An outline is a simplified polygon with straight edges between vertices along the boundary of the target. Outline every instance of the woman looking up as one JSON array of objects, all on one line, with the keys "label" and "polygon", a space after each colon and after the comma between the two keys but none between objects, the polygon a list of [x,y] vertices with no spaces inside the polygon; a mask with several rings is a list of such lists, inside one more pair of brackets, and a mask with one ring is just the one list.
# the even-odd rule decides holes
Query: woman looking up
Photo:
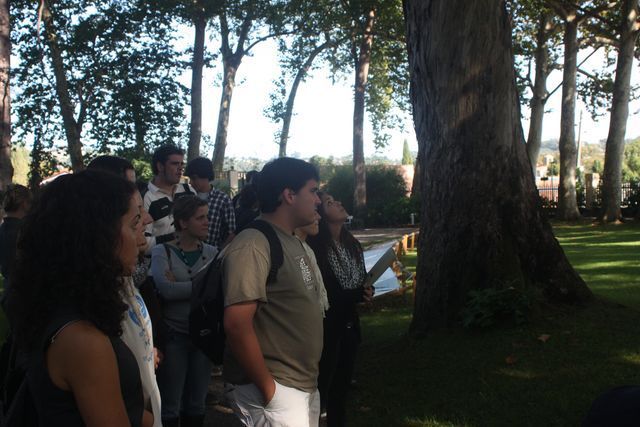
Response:
[{"label": "woman looking up", "polygon": [[100,171],[86,171],[59,177],[45,188],[25,219],[18,242],[17,256],[8,307],[19,341],[30,356],[27,365],[27,379],[41,426],[151,426],[153,419],[151,413],[143,410],[143,396],[137,362],[128,347],[120,340],[122,316],[127,307],[122,301],[123,277],[131,274],[137,262],[138,246],[143,238],[140,212],[135,196],[135,186],[123,179]]},{"label": "woman looking up", "polygon": [[318,383],[321,399],[321,407],[326,410],[328,427],[344,426],[346,422],[346,398],[353,374],[357,349],[361,339],[359,318],[356,308],[357,303],[372,301],[373,288],[364,286],[366,275],[362,247],[352,234],[343,226],[349,215],[340,202],[333,199],[331,195],[324,193],[319,193],[322,204],[317,208],[321,217],[319,224],[319,233],[314,236],[308,236],[307,241],[315,253],[327,292],[330,307],[326,314],[324,325],[324,339]]},{"label": "woman looking up", "polygon": [[205,400],[211,375],[211,361],[190,341],[188,321],[192,288],[192,277],[201,269],[212,261],[217,252],[216,248],[203,242],[207,237],[209,223],[207,217],[207,202],[193,195],[179,197],[174,203],[173,211],[176,239],[167,243],[156,245],[152,250],[151,270],[160,296],[163,301],[163,318],[169,329],[165,349],[164,359],[158,370],[158,381],[162,402],[162,419],[164,427],[199,427],[203,425],[205,410]]}]

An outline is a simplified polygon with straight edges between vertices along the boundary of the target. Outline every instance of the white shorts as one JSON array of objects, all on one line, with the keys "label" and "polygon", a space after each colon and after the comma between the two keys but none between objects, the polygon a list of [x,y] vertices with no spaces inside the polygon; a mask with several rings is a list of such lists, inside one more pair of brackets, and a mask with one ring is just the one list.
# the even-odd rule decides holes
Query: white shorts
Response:
[{"label": "white shorts", "polygon": [[306,392],[280,384],[276,381],[276,389],[273,397],[265,408],[262,394],[254,384],[238,385],[226,384],[225,394],[236,414],[245,426],[268,427],[318,427],[320,412],[320,397],[317,389],[312,393]]}]

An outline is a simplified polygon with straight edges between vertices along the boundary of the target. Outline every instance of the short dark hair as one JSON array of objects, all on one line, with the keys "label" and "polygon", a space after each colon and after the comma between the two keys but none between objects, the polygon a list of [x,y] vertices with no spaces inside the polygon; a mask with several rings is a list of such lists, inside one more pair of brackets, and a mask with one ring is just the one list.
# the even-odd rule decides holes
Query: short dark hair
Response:
[{"label": "short dark hair", "polygon": [[126,179],[126,170],[135,170],[133,164],[128,160],[121,157],[109,155],[102,155],[95,158],[87,165],[87,169],[101,170],[115,174]]},{"label": "short dark hair", "polygon": [[286,157],[282,157],[266,163],[259,175],[258,184],[258,198],[261,212],[266,213],[270,213],[275,211],[281,203],[281,194],[286,189],[297,191],[304,187],[309,180],[313,179],[319,182],[319,175],[317,169],[311,164],[305,161],[298,159]]},{"label": "short dark hair", "polygon": [[194,195],[187,195],[179,197],[174,203],[173,208],[174,227],[177,231],[181,231],[182,229],[179,221],[187,221],[196,213],[197,209],[203,206],[207,206],[207,202],[204,200]]},{"label": "short dark hair", "polygon": [[212,161],[207,158],[203,157],[199,157],[189,161],[186,167],[184,175],[190,178],[196,176],[200,178],[206,178],[210,181],[214,179],[213,172],[213,165]]},{"label": "short dark hair", "polygon": [[152,156],[151,165],[153,174],[157,175],[159,171],[156,164],[160,163],[165,164],[171,155],[180,155],[184,156],[185,154],[184,150],[174,145],[169,144],[158,147],[155,151]]},{"label": "short dark hair", "polygon": [[94,170],[86,170],[81,172],[58,177],[44,188],[24,220],[17,243],[17,257],[11,277],[11,319],[16,321],[15,327],[26,344],[34,345],[53,314],[62,307],[71,307],[83,318],[88,320],[108,336],[118,336],[121,331],[121,317],[127,306],[122,302],[123,283],[121,276],[126,272],[118,256],[123,217],[129,209],[136,188],[132,183],[111,173]]},{"label": "short dark hair", "polygon": [[29,189],[23,185],[17,184],[11,184],[7,186],[4,194],[3,205],[4,211],[9,213],[18,211],[25,202],[30,203],[32,199],[31,193]]}]

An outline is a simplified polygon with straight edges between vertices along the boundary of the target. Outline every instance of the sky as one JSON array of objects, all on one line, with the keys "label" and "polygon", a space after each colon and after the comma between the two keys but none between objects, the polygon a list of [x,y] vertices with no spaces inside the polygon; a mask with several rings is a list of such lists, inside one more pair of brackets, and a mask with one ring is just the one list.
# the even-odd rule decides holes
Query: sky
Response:
[{"label": "sky", "polygon": [[[327,71],[322,69],[313,72],[310,78],[300,86],[295,103],[287,154],[304,158],[315,155],[341,157],[350,155],[352,151],[353,79],[351,75],[332,84]],[[269,93],[274,90],[274,79],[279,77],[278,59],[274,43],[264,42],[256,47],[252,55],[244,58],[238,72],[232,101],[228,136],[227,157],[255,157],[267,159],[277,156],[278,150],[274,135],[281,125],[271,122],[262,112],[270,104]],[[214,140],[220,95],[220,60],[216,60],[214,69],[205,69],[203,89],[203,132]],[[404,131],[395,131],[387,148],[377,150],[373,144],[370,126],[366,124],[365,135],[365,156],[379,155],[398,160],[402,157],[403,140],[407,139],[410,149],[416,153],[418,149],[412,121],[409,117],[404,126]],[[579,98],[576,105],[576,138],[578,134],[578,121],[582,110],[581,138],[584,143],[595,143],[607,137],[609,118],[608,113],[594,121]],[[561,90],[557,90],[548,102],[543,127],[543,140],[559,138]],[[631,103],[626,138],[640,137],[639,100]],[[549,77],[547,86],[550,91],[562,81],[562,71],[554,71]],[[603,55],[595,54],[585,63],[584,68],[592,68],[603,61]],[[192,30],[186,27],[183,31],[183,44],[192,41]],[[523,126],[526,137],[528,130],[528,108],[523,107]],[[637,62],[634,66],[632,83],[640,84],[640,75]],[[189,87],[191,75],[189,69],[182,77],[182,82]],[[202,155],[211,156],[213,147],[202,146]],[[217,49],[217,42],[209,40],[207,46],[208,50]],[[581,52],[579,61],[589,53]]]},{"label": "sky", "polygon": [[[601,140],[606,140],[608,134],[610,114],[607,112],[593,121],[585,105],[578,96],[576,103],[576,115],[575,119],[576,129],[576,138],[578,138],[578,131],[581,127],[581,140],[586,143],[597,143]],[[560,130],[561,87],[550,98],[547,103],[543,124],[542,140],[558,139]],[[626,131],[626,139],[631,139],[640,136],[640,119],[638,115],[640,111],[640,100],[630,102],[629,114]],[[587,70],[593,70],[605,61],[604,56],[601,52],[597,52],[584,63],[583,68]],[[549,77],[547,83],[547,90],[551,91],[562,82],[562,70],[555,70]],[[640,71],[638,61],[634,61],[632,73],[632,85],[640,86]],[[529,123],[526,119],[530,114],[528,108],[523,108],[524,119],[522,123],[526,137],[528,130]],[[578,65],[589,55],[590,51],[581,51],[578,57]],[[579,128],[580,114],[582,110],[582,126]]]},{"label": "sky", "polygon": [[[287,149],[288,155],[306,158],[316,155],[338,158],[352,154],[352,133],[353,103],[352,76],[333,84],[326,70],[316,70],[299,88],[295,102]],[[278,156],[278,146],[275,142],[275,132],[281,128],[281,124],[274,124],[262,113],[270,104],[269,94],[275,89],[274,80],[281,75],[274,43],[264,42],[256,47],[253,55],[244,58],[238,70],[231,106],[226,157],[254,157],[269,159]],[[214,69],[205,69],[203,80],[203,133],[209,134],[212,142],[215,138],[221,91],[221,60],[216,60]],[[417,145],[412,122],[406,122],[405,132],[394,132],[388,147],[376,152],[370,127],[365,123],[365,156],[380,155],[399,160],[402,156],[403,142],[407,139],[411,150],[417,152]],[[191,72],[187,71],[180,79],[183,84],[190,86]],[[211,156],[214,147],[201,147],[201,155]],[[209,40],[207,49],[215,49],[218,45]],[[191,40],[193,33],[185,31],[184,36],[186,40]]]}]

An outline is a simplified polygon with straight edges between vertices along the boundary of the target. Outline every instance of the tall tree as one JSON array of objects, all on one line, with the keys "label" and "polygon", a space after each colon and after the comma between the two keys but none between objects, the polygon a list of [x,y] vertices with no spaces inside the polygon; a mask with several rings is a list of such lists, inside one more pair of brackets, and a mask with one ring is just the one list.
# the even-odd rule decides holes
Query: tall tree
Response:
[{"label": "tall tree", "polygon": [[[226,147],[231,104],[233,94],[235,87],[235,80],[237,72],[245,55],[249,54],[256,45],[267,40],[293,32],[297,26],[297,22],[291,22],[291,17],[283,13],[285,4],[263,0],[245,0],[235,2],[229,1],[225,2],[219,13],[219,26],[221,43],[220,52],[222,58],[223,70],[222,90],[219,109],[215,142],[212,160],[215,174],[219,175],[222,171]],[[235,38],[235,47],[233,44]]]},{"label": "tall tree", "polygon": [[[59,41],[60,37],[54,19],[54,17],[47,0],[43,0],[40,5],[41,9],[41,13],[45,28],[45,36],[49,49],[52,67],[55,79],[55,89],[58,99],[68,146],[68,150],[71,163],[72,171],[77,172],[84,169],[84,165],[82,149],[81,136],[82,129],[86,115],[86,105],[81,101],[80,110],[77,118],[75,115],[74,106],[71,97],[67,75],[67,71],[64,63],[62,49]],[[82,98],[86,95],[80,87],[79,90],[79,97]]]},{"label": "tall tree", "polygon": [[285,37],[278,38],[278,46],[281,74],[274,82],[275,89],[270,95],[271,103],[264,111],[265,115],[276,123],[281,122],[281,127],[274,135],[279,148],[279,157],[286,156],[290,130],[293,114],[295,101],[300,85],[309,78],[312,70],[318,67],[319,58],[325,57],[325,65],[331,54],[326,51],[335,47],[346,40],[337,29],[336,22],[340,18],[336,6],[332,0],[295,0],[288,2],[286,13],[292,16],[297,16],[294,20],[300,22],[295,32]]},{"label": "tall tree", "polygon": [[[286,94],[286,102],[282,103],[282,98],[276,94],[272,94],[272,105],[265,111],[274,121],[278,121],[282,120],[282,128],[277,134],[279,150],[278,157],[285,157],[287,154],[287,146],[295,101],[300,84],[304,82],[308,75],[317,57],[325,50],[337,44],[328,37],[325,41],[313,41],[311,45],[302,46],[300,47],[306,51],[310,48],[310,52],[302,54],[307,56],[302,58],[304,62],[300,63],[301,55],[294,55],[290,60],[291,63],[285,65],[285,70],[293,70],[295,74],[288,92],[285,87],[286,83],[284,78],[279,79],[276,84],[281,88],[279,93]],[[308,42],[311,37],[300,37],[295,41],[303,41]],[[281,52],[285,49],[281,48]]]},{"label": "tall tree", "polygon": [[9,10],[9,0],[0,0],[0,93],[2,97],[0,104],[0,191],[4,190],[8,184],[12,183],[13,172],[13,168],[11,160],[11,107],[10,84],[10,63],[11,47],[10,32],[11,28]]},{"label": "tall tree", "polygon": [[410,151],[408,143],[409,142],[405,139],[403,143],[402,165],[413,165],[413,158]]},{"label": "tall tree", "polygon": [[385,146],[390,135],[385,130],[393,126],[394,119],[390,113],[393,109],[404,110],[397,102],[403,103],[407,80],[406,59],[403,49],[397,49],[404,44],[404,38],[401,34],[402,20],[402,9],[399,1],[369,1],[341,1],[347,18],[345,30],[350,36],[348,43],[354,74],[353,152],[354,188],[354,215],[362,219],[366,218],[366,169],[364,153],[364,126],[365,112],[369,113],[374,133],[374,143],[378,146]]},{"label": "tall tree", "polygon": [[634,51],[640,28],[639,19],[640,8],[637,0],[624,0],[621,6],[622,10],[619,30],[618,55],[608,135],[606,145],[602,192],[602,200],[603,210],[601,219],[606,222],[612,222],[621,219],[620,205],[621,201],[622,167],[624,152],[624,142],[629,111],[629,103],[631,88],[631,74],[634,57]]},{"label": "tall tree", "polygon": [[365,104],[365,95],[371,58],[371,54],[373,39],[373,29],[376,18],[376,10],[372,8],[367,13],[363,30],[361,34],[359,44],[355,38],[352,43],[352,48],[354,60],[355,79],[354,86],[353,140],[353,164],[355,184],[354,187],[354,214],[358,217],[363,218],[366,213],[366,174],[364,152],[364,126]]},{"label": "tall tree", "polygon": [[576,220],[581,217],[577,204],[576,184],[577,150],[575,134],[576,75],[577,71],[577,56],[579,48],[578,27],[589,18],[594,17],[616,2],[591,2],[587,5],[576,4],[571,1],[562,1],[548,0],[549,5],[553,8],[563,21],[564,31],[563,39],[564,53],[561,118],[559,144],[560,158],[560,179],[558,191],[558,204],[556,217],[561,220],[570,221]]},{"label": "tall tree", "polygon": [[[529,0],[517,2],[513,4],[514,45],[517,61],[518,82],[529,91],[521,90],[519,95],[523,98],[525,93],[530,93],[529,100],[521,99],[521,103],[528,103],[530,112],[529,129],[527,137],[527,151],[530,161],[532,170],[534,174],[541,145],[542,133],[545,105],[551,94],[547,89],[547,80],[551,72],[558,67],[556,48],[560,41],[557,35],[559,27],[556,23],[553,12],[546,6],[543,0]],[[531,71],[535,74],[532,80]],[[532,61],[535,65],[532,69]]]},{"label": "tall tree", "polygon": [[542,211],[522,136],[511,45],[509,18],[503,0],[405,0],[405,10],[414,121],[420,150],[422,211],[416,299],[411,330],[417,334],[456,322],[469,290],[512,287],[520,290],[539,286],[550,299],[568,302],[584,300],[591,296],[589,289],[568,262]]},{"label": "tall tree", "polygon": [[[354,212],[360,219],[366,219],[366,174],[364,158],[364,136],[366,120],[372,126],[374,145],[379,148],[387,144],[390,137],[390,129],[401,128],[402,118],[408,110],[408,79],[401,4],[400,0],[387,1],[375,0],[301,0],[293,3],[303,30],[295,34],[292,44],[281,44],[281,55],[284,59],[285,76],[278,81],[276,93],[272,94],[272,104],[265,112],[275,121],[283,119],[286,115],[286,100],[291,101],[293,92],[285,90],[285,80],[290,79],[296,84],[295,76],[301,75],[306,61],[317,47],[330,40],[334,44],[319,54],[320,61],[329,65],[333,79],[350,78],[354,80],[354,109],[352,139],[354,148],[352,165],[354,169],[354,197],[360,200]],[[284,126],[278,138],[284,143],[283,137],[288,135]]]},{"label": "tall tree", "polygon": [[[204,64],[205,36],[207,21],[204,8],[200,7],[193,12],[193,18],[195,37],[193,51],[192,69],[191,90],[191,116],[189,140],[187,156],[190,160],[199,157],[200,153],[200,143],[202,135],[202,80]],[[196,2],[197,7],[199,2]]]},{"label": "tall tree", "polygon": [[16,27],[13,35],[20,58],[20,65],[15,69],[17,86],[15,102],[16,128],[20,137],[33,137],[42,125],[47,125],[38,133],[43,150],[66,137],[72,168],[77,171],[83,167],[82,137],[101,151],[117,149],[132,150],[138,155],[157,142],[179,142],[181,135],[185,88],[177,82],[179,56],[170,45],[173,39],[170,20],[163,14],[148,7],[146,2],[122,2],[117,0],[100,2],[60,0],[53,3],[42,2],[44,41],[33,22],[37,14],[31,1],[14,8]]}]

